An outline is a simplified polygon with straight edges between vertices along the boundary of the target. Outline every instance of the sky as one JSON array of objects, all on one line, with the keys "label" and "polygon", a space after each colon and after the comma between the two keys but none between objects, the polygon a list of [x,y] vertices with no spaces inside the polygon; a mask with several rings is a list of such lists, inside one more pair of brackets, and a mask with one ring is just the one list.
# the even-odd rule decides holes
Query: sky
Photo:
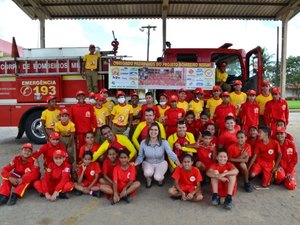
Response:
[{"label": "sky", "polygon": [[[139,28],[146,25],[157,26],[156,30],[151,30],[150,35],[150,48],[149,59],[155,61],[157,57],[162,56],[162,20],[136,19],[130,20],[46,20],[46,47],[86,47],[92,43],[99,47],[104,51],[112,50],[111,41],[113,40],[112,31],[113,30],[119,42],[119,55],[125,55],[130,56],[127,60],[146,60],[147,56],[147,31],[141,32]],[[258,46],[266,48],[269,54],[276,54],[277,26],[279,26],[281,37],[281,21],[237,20],[199,20],[167,19],[167,41],[171,42],[173,48],[215,48],[220,46],[225,43],[233,43],[232,48],[241,48],[248,51]],[[38,20],[32,20],[14,3],[10,0],[0,0],[0,38],[5,40],[11,42],[13,36],[16,38],[17,44],[25,48],[39,48],[39,24]],[[300,37],[300,13],[288,22],[288,37],[287,56],[300,56],[300,51],[299,39]]]}]

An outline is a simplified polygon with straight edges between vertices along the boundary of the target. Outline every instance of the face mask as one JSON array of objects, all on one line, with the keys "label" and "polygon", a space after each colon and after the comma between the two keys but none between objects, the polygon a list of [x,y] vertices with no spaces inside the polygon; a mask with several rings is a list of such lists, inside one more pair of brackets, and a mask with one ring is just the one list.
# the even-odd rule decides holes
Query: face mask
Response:
[{"label": "face mask", "polygon": [[95,104],[96,102],[96,100],[94,99],[89,99],[90,104]]},{"label": "face mask", "polygon": [[160,102],[161,107],[162,106],[165,106],[167,102]]},{"label": "face mask", "polygon": [[120,104],[121,104],[125,103],[125,99],[126,101],[125,97],[120,97],[117,99]]}]

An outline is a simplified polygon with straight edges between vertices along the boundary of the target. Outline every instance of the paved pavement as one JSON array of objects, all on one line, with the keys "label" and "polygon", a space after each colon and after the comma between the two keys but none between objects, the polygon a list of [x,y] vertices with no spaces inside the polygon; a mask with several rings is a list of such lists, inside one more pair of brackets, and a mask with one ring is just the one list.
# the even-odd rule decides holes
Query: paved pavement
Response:
[{"label": "paved pavement", "polygon": [[[88,196],[78,196],[71,195],[69,200],[59,200],[55,202],[49,202],[39,196],[34,190],[30,190],[25,194],[25,198],[18,201],[17,205],[13,206],[0,206],[0,213],[1,217],[0,222],[1,225],[7,225],[18,224],[27,225],[39,224],[43,225],[54,224],[70,225],[77,224],[102,224],[107,225],[122,224],[126,225],[143,224],[143,225],[152,224],[210,224],[214,225],[221,224],[239,225],[244,224],[280,225],[291,224],[300,224],[300,196],[299,187],[294,191],[287,191],[281,186],[271,186],[269,190],[262,190],[251,193],[245,193],[242,187],[242,180],[239,184],[239,188],[234,200],[234,208],[230,211],[224,210],[221,206],[217,207],[209,205],[210,201],[209,186],[204,186],[204,200],[199,203],[194,203],[171,200],[168,196],[167,189],[173,183],[169,177],[166,183],[162,188],[155,185],[150,189],[145,189],[144,185],[130,204],[123,203],[113,206],[104,198],[98,199]],[[20,140],[15,140],[17,133],[17,128],[0,128],[0,166],[6,165],[14,155],[18,153],[21,145],[28,141],[25,137]],[[295,138],[296,144],[299,150],[300,144],[299,134],[300,128],[300,113],[291,113],[291,121],[288,130]],[[298,175],[300,166],[298,164],[297,169]],[[297,174],[297,181],[300,182],[299,177]],[[36,144],[35,149],[39,148]]]}]

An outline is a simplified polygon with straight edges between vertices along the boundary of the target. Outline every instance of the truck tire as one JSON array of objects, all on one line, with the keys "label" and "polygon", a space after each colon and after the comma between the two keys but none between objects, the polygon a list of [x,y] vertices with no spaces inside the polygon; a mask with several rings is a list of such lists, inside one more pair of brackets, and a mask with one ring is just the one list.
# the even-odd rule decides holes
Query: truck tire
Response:
[{"label": "truck tire", "polygon": [[42,128],[42,124],[40,119],[42,111],[38,111],[31,113],[27,118],[25,124],[25,131],[26,135],[30,141],[36,144],[42,144],[46,143],[46,141],[44,133]]}]

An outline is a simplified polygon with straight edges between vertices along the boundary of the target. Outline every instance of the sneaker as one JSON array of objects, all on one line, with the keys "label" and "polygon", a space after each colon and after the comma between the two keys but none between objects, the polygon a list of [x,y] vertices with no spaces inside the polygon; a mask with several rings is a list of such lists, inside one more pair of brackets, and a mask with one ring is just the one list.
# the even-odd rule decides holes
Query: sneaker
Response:
[{"label": "sneaker", "polygon": [[77,196],[81,196],[83,193],[81,191],[77,190],[75,190],[75,195]]},{"label": "sneaker", "polygon": [[58,198],[63,199],[69,199],[68,195],[66,194],[68,193],[59,193]]},{"label": "sneaker", "polygon": [[0,205],[3,205],[7,203],[9,199],[8,197],[0,194]]},{"label": "sneaker", "polygon": [[249,192],[253,192],[253,187],[251,183],[249,182],[245,182],[244,187],[246,192],[251,193]]},{"label": "sneaker", "polygon": [[231,196],[227,196],[225,199],[224,204],[224,208],[226,209],[230,209],[228,210],[232,209],[232,197]]},{"label": "sneaker", "polygon": [[220,196],[219,198],[218,194],[214,193],[212,196],[211,204],[215,206],[220,205]]},{"label": "sneaker", "polygon": [[158,182],[158,186],[161,187],[164,185],[164,180]]},{"label": "sneaker", "polygon": [[13,193],[12,194],[9,199],[7,203],[7,205],[11,205],[9,206],[15,205],[19,197],[17,194]]},{"label": "sneaker", "polygon": [[99,191],[93,191],[92,196],[95,197],[100,198],[101,196],[101,192]]},{"label": "sneaker", "polygon": [[130,203],[131,201],[129,197],[127,196],[125,197],[123,197],[122,200],[123,200],[127,203]]}]

